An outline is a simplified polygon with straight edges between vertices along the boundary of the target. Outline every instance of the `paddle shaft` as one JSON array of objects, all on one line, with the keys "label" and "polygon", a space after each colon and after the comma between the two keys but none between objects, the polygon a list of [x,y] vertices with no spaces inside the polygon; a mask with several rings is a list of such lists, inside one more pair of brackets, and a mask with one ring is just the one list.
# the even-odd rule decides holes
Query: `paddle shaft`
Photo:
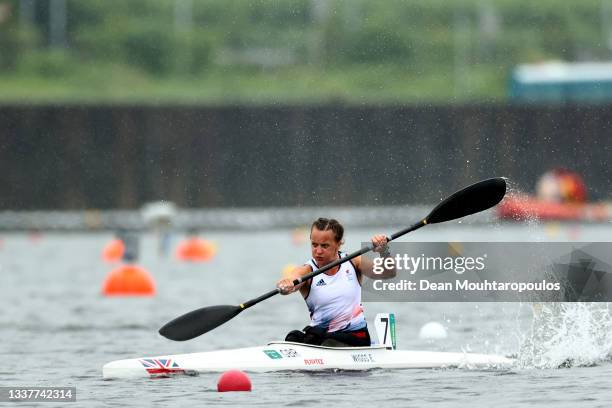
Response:
[{"label": "paddle shaft", "polygon": [[[373,243],[369,243],[368,245],[348,255],[328,264],[301,277],[293,280],[293,285],[297,285],[306,281],[339,265],[356,257],[364,254],[374,249]],[[248,301],[240,305],[241,309],[246,309],[281,292],[280,288],[276,288],[258,297]],[[389,242],[426,225],[426,220],[423,220],[395,233],[387,237],[387,242]]]}]

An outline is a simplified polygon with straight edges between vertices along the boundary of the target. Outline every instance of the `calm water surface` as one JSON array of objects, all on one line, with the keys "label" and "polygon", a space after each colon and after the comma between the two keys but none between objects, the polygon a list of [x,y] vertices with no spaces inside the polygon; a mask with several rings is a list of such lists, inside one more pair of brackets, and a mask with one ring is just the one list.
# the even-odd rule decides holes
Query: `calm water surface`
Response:
[{"label": "calm water surface", "polygon": [[[238,304],[270,290],[286,264],[303,262],[309,255],[308,244],[294,244],[291,231],[280,230],[265,232],[211,232],[202,236],[218,243],[218,255],[208,264],[186,264],[158,253],[158,239],[152,234],[142,235],[140,264],[155,277],[159,294],[152,298],[106,298],[100,295],[101,282],[114,266],[101,261],[101,250],[112,238],[111,233],[73,234],[42,233],[38,236],[5,233],[0,236],[0,319],[2,364],[0,368],[0,386],[76,386],[78,406],[148,406],[152,404],[188,406],[319,406],[323,401],[337,407],[383,403],[405,406],[455,407],[459,404],[490,406],[607,406],[612,397],[607,378],[612,378],[612,365],[607,357],[612,347],[608,332],[610,321],[604,305],[569,305],[563,329],[551,327],[535,336],[532,305],[515,303],[366,303],[365,307],[370,322],[376,313],[387,311],[397,314],[398,348],[507,354],[519,358],[520,367],[506,371],[434,370],[410,370],[327,373],[252,373],[252,393],[216,393],[217,374],[157,380],[103,381],[101,375],[102,365],[112,360],[150,355],[173,354],[257,345],[283,338],[288,331],[302,327],[309,321],[305,304],[298,296],[274,297],[254,307],[217,329],[192,341],[176,343],[160,337],[156,331],[162,324],[184,312],[207,305]],[[562,240],[611,241],[612,226],[540,226],[462,226],[431,226],[404,238],[419,241],[475,240],[520,241]],[[436,341],[418,339],[419,328],[430,320],[442,323],[448,329],[448,338]],[[359,248],[360,241],[379,231],[350,229],[344,248],[349,252]],[[574,361],[572,368],[555,368],[558,361]],[[173,248],[182,237],[174,236]],[[581,325],[570,327],[568,321]]]}]

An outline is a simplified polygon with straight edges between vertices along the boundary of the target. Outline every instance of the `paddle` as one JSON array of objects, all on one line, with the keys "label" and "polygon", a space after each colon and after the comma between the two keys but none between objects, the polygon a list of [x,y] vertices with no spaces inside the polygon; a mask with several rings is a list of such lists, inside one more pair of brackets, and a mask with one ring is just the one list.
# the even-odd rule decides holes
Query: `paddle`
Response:
[{"label": "paddle", "polygon": [[[501,201],[506,191],[506,183],[504,178],[492,178],[474,184],[455,193],[440,203],[423,219],[417,223],[393,234],[388,239],[388,243],[405,234],[429,224],[439,223],[463,217],[491,208]],[[163,336],[175,341],[185,341],[201,335],[225,323],[246,309],[279,293],[281,289],[275,289],[237,306],[225,305],[206,307],[195,310],[174,319],[162,327],[158,332]],[[363,248],[293,281],[295,286],[340,264],[373,250],[373,244],[370,243]]]}]

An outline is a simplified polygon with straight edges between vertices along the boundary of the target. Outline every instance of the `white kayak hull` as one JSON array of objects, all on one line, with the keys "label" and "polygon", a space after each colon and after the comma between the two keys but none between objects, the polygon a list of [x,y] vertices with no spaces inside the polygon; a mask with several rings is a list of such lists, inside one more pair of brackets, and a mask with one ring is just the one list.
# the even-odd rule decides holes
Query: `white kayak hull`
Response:
[{"label": "white kayak hull", "polygon": [[302,370],[308,371],[335,370],[404,369],[454,368],[487,369],[510,368],[514,361],[503,356],[468,353],[394,350],[383,346],[336,348],[278,341],[264,346],[185,354],[160,356],[121,360],[111,362],[103,366],[103,375],[104,379],[163,377],[178,375],[196,375],[200,373],[219,372],[235,369],[251,372]]}]

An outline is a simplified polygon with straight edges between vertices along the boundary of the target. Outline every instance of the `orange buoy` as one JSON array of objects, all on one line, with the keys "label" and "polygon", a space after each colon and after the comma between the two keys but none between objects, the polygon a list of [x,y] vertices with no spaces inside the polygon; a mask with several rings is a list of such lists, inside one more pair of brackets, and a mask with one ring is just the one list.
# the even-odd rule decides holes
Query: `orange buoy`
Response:
[{"label": "orange buoy", "polygon": [[282,276],[283,278],[287,278],[291,276],[293,271],[297,266],[298,265],[292,264],[291,263],[285,265],[282,270]]},{"label": "orange buoy", "polygon": [[195,237],[192,237],[185,240],[179,244],[176,250],[176,257],[180,260],[184,261],[197,262],[209,261],[216,255],[216,245],[206,240]]},{"label": "orange buoy", "polygon": [[154,279],[147,271],[140,267],[132,264],[127,264],[119,267],[111,271],[107,276],[103,284],[102,293],[107,296],[152,296],[156,292]]},{"label": "orange buoy", "polygon": [[291,236],[292,243],[296,246],[300,246],[303,245],[308,241],[309,235],[309,230],[306,228],[296,228],[292,231]]},{"label": "orange buoy", "polygon": [[122,239],[116,238],[111,241],[103,248],[102,257],[104,261],[109,262],[118,262],[123,258],[125,250],[125,245]]},{"label": "orange buoy", "polygon": [[247,374],[241,371],[237,370],[231,370],[223,373],[219,379],[217,384],[217,388],[218,392],[239,391],[251,391],[252,387],[251,381]]}]

